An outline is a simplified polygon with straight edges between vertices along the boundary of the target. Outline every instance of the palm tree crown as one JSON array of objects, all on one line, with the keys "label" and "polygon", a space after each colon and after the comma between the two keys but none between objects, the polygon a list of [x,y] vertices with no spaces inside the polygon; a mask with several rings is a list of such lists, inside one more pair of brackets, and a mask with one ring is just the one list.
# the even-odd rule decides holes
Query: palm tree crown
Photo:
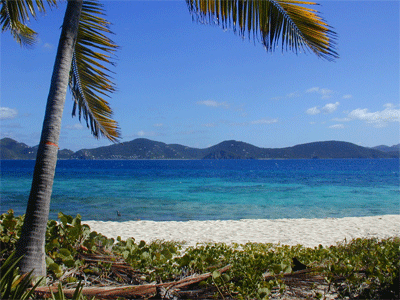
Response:
[{"label": "palm tree crown", "polygon": [[[36,18],[36,9],[39,11],[44,12],[45,8],[44,4],[42,0],[36,0],[34,5],[32,0],[19,1],[11,0],[1,0],[2,6],[0,13],[0,24],[2,27],[2,32],[9,30],[13,36],[16,41],[23,46],[29,47],[34,45],[36,38],[37,33],[27,26],[25,24],[31,15],[34,18]],[[50,7],[56,5],[56,0],[47,0],[47,2]]]},{"label": "palm tree crown", "polygon": [[82,115],[86,121],[87,126],[91,128],[92,134],[98,138],[100,134],[112,141],[116,141],[120,135],[117,122],[112,119],[112,111],[106,100],[100,96],[106,96],[115,91],[115,86],[108,74],[111,72],[104,64],[108,64],[115,65],[111,60],[111,56],[118,47],[115,44],[112,40],[105,35],[112,33],[109,29],[109,23],[102,17],[103,13],[102,7],[98,2],[92,1],[84,1],[79,24],[79,30],[72,63],[69,85],[73,95],[74,99],[73,115],[75,115],[77,106],[79,110],[78,114],[80,119]]},{"label": "palm tree crown", "polygon": [[335,49],[335,43],[336,33],[332,31],[322,18],[318,16],[318,11],[302,5],[317,5],[313,2],[287,0],[186,0],[189,10],[192,14],[193,18],[202,23],[218,25],[225,29],[232,28],[235,33],[242,37],[247,37],[250,39],[259,40],[264,46],[267,51],[274,51],[281,40],[282,50],[290,50],[296,53],[301,51],[310,50],[318,56],[328,60],[332,60],[339,57]]},{"label": "palm tree crown", "polygon": [[[97,138],[101,135],[114,142],[118,140],[120,134],[117,122],[112,119],[112,110],[104,97],[109,97],[109,94],[115,91],[115,86],[110,75],[111,71],[105,65],[115,65],[110,58],[118,47],[106,34],[112,34],[109,28],[109,23],[103,18],[104,14],[102,6],[97,0],[84,2],[79,22],[78,37],[75,46],[69,81],[69,85],[73,96],[74,104],[72,115],[78,114],[79,119],[84,118],[93,135]],[[36,40],[36,32],[24,24],[31,16],[36,18],[36,10],[44,12],[45,6],[42,0],[35,0],[35,4],[30,0],[2,0],[2,7],[0,13],[0,24],[3,32],[9,30],[17,42],[23,46],[30,47],[34,45]],[[57,5],[56,0],[46,0],[50,7]]]}]

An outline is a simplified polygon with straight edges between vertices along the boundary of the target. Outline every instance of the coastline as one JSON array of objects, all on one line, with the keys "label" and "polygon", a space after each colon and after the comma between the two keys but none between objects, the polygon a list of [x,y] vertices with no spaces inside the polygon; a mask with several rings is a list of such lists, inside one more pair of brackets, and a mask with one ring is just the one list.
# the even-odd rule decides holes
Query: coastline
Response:
[{"label": "coastline", "polygon": [[223,243],[230,244],[234,243],[243,244],[248,242],[261,243],[269,243],[287,245],[295,245],[300,244],[306,247],[327,246],[334,245],[345,240],[349,241],[356,238],[377,238],[382,239],[392,237],[400,237],[400,214],[396,215],[387,215],[364,217],[355,217],[312,219],[251,219],[237,220],[205,221],[130,221],[123,222],[105,221],[81,221],[90,226],[91,230],[115,239],[119,236],[124,240],[132,236],[138,242],[142,240],[148,243],[157,239],[161,240],[185,242],[185,246],[194,246],[198,243]]}]

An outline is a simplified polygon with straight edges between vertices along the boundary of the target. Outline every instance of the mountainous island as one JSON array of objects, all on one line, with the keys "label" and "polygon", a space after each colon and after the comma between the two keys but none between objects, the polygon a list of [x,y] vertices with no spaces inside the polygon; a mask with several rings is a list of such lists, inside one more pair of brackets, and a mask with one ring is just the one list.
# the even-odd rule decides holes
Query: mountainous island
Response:
[{"label": "mountainous island", "polygon": [[[167,144],[142,138],[126,142],[90,149],[82,149],[76,152],[66,149],[59,150],[58,155],[58,159],[319,159],[366,158],[399,158],[400,144],[389,147],[389,146],[382,145],[371,148],[359,146],[348,142],[336,141],[327,141],[302,144],[284,148],[262,148],[243,142],[231,140],[222,142],[216,145],[203,149],[193,148],[177,144]],[[36,158],[38,146],[32,147],[9,138],[4,138],[0,140],[0,159],[4,160],[21,159],[27,160]]]}]

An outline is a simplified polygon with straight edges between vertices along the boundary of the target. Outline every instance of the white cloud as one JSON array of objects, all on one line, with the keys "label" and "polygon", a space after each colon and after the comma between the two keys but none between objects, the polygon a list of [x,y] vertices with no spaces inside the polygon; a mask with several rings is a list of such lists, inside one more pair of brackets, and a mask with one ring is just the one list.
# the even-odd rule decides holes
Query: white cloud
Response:
[{"label": "white cloud", "polygon": [[0,120],[7,119],[14,119],[17,115],[18,113],[16,109],[14,109],[6,107],[0,107]]},{"label": "white cloud", "polygon": [[235,123],[231,123],[228,125],[233,126],[244,126],[255,125],[266,124],[270,124],[277,123],[278,121],[277,117],[276,119],[263,119],[247,122]]},{"label": "white cloud", "polygon": [[328,89],[322,89],[320,90],[320,94],[321,94],[323,99],[330,98],[333,93],[333,91]]},{"label": "white cloud", "polygon": [[44,48],[50,50],[54,48],[54,45],[49,43],[45,43],[43,46]]},{"label": "white cloud", "polygon": [[139,131],[135,134],[131,134],[130,137],[145,137],[143,136],[149,137],[162,136],[162,133],[151,131],[145,131],[141,130]]},{"label": "white cloud", "polygon": [[230,106],[225,102],[219,102],[212,100],[205,100],[203,101],[198,101],[197,104],[200,105],[204,105],[210,107],[219,107],[221,106],[226,107]]},{"label": "white cloud", "polygon": [[77,123],[73,125],[67,125],[66,127],[67,129],[76,130],[80,130],[84,129],[84,126],[82,124],[78,123]]},{"label": "white cloud", "polygon": [[305,112],[310,115],[315,115],[320,113],[321,112],[318,108],[317,106],[310,108]]},{"label": "white cloud", "polygon": [[313,87],[307,90],[306,89],[306,93],[316,93],[320,94],[322,99],[326,99],[331,97],[333,93],[333,91],[329,89],[325,88]]},{"label": "white cloud", "polygon": [[261,120],[256,120],[249,123],[254,124],[268,124],[277,123],[278,121],[278,119],[269,119],[271,120],[263,119],[259,119]]},{"label": "white cloud", "polygon": [[352,95],[348,94],[345,95],[344,94],[342,98],[344,99],[348,99],[352,98]]},{"label": "white cloud", "polygon": [[338,102],[334,103],[329,103],[325,105],[322,109],[325,113],[332,113],[336,110],[340,103]]},{"label": "white cloud", "polygon": [[2,129],[6,128],[11,129],[19,129],[24,128],[18,123],[13,123],[9,124],[1,124]]},{"label": "white cloud", "polygon": [[375,127],[384,127],[388,125],[388,122],[400,122],[400,109],[395,109],[396,106],[390,103],[384,104],[385,109],[381,111],[371,112],[367,109],[361,109],[359,108],[352,111],[347,116],[352,119],[364,121],[369,124],[373,125]]},{"label": "white cloud", "polygon": [[308,93],[317,92],[319,91],[319,88],[318,87],[314,87],[312,88],[311,88],[305,91]]},{"label": "white cloud", "polygon": [[276,101],[285,99],[296,98],[301,96],[301,93],[297,91],[289,93],[284,96],[278,96],[270,98],[270,100]]},{"label": "white cloud", "polygon": [[165,125],[161,123],[156,123],[158,124],[153,124],[154,127],[162,127]]},{"label": "white cloud", "polygon": [[348,122],[352,120],[351,118],[333,118],[332,121],[339,122]]},{"label": "white cloud", "polygon": [[389,108],[395,108],[395,105],[392,103],[387,103],[383,105],[384,107]]},{"label": "white cloud", "polygon": [[342,124],[334,124],[336,125],[329,126],[329,128],[334,129],[343,129],[346,127]]},{"label": "white cloud", "polygon": [[278,97],[273,97],[269,99],[275,101],[281,100],[284,98],[280,96],[276,96]]},{"label": "white cloud", "polygon": [[321,109],[317,106],[310,108],[305,112],[310,115],[315,115],[321,113],[321,111],[322,111],[327,114],[328,113],[332,113],[337,110],[337,109],[340,104],[341,103],[338,102],[334,103],[329,103],[327,104],[323,107]]},{"label": "white cloud", "polygon": [[292,98],[301,96],[300,95],[300,94],[297,90],[296,92],[293,92],[286,95],[287,98]]}]

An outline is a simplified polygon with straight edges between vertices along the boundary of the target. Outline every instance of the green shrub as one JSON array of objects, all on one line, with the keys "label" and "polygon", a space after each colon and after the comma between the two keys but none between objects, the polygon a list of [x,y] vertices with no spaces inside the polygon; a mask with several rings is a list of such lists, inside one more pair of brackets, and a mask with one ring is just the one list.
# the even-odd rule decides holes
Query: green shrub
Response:
[{"label": "green shrub", "polygon": [[[48,273],[54,279],[60,278],[68,268],[80,268],[85,262],[79,259],[80,255],[101,250],[122,257],[134,268],[144,274],[146,282],[159,281],[173,281],[190,275],[211,272],[213,276],[201,283],[200,286],[217,286],[217,297],[223,294],[231,294],[237,299],[267,299],[272,292],[283,292],[286,288],[282,274],[291,272],[293,257],[310,267],[315,267],[329,285],[336,288],[341,298],[358,298],[372,299],[395,298],[398,293],[398,286],[396,291],[396,284],[399,279],[400,257],[400,238],[376,239],[357,239],[334,246],[309,248],[301,246],[292,246],[252,243],[242,245],[234,244],[230,246],[221,243],[213,244],[201,244],[196,247],[188,247],[182,255],[180,251],[182,245],[176,242],[160,241],[149,243],[141,241],[137,244],[132,237],[123,242],[120,237],[115,241],[90,230],[89,226],[81,224],[81,218],[78,214],[75,218],[59,213],[59,222],[50,219],[47,227],[45,248]],[[2,272],[1,293],[12,298],[11,293],[17,293],[21,297],[29,298],[32,294],[24,294],[29,278],[18,275],[11,253],[15,250],[15,244],[19,237],[24,217],[15,217],[12,210],[0,216],[0,235]],[[109,263],[99,263],[96,269],[85,269],[84,272],[107,273],[110,268]],[[227,265],[232,266],[225,274],[219,274],[216,270]],[[265,273],[277,275],[265,279]],[[4,273],[11,265],[15,270]],[[64,279],[68,282],[77,278]]]},{"label": "green shrub", "polygon": [[[1,264],[0,271],[1,276],[0,281],[0,299],[10,299],[23,300],[28,299],[33,297],[33,291],[40,283],[43,278],[39,280],[33,288],[29,290],[32,280],[32,271],[26,274],[20,275],[18,270],[17,265],[19,261],[22,257],[15,259],[15,251]],[[2,253],[6,251],[2,251]]]}]

